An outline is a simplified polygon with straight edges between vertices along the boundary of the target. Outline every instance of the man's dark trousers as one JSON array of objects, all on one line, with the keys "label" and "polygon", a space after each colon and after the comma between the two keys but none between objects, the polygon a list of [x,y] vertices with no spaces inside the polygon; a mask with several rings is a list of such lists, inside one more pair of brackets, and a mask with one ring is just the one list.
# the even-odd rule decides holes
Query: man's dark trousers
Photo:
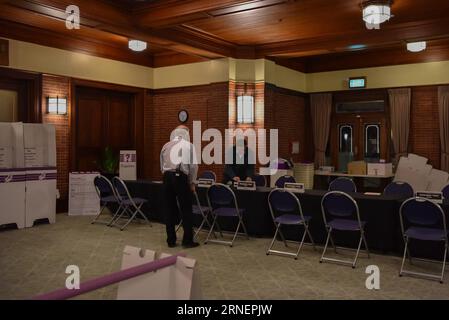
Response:
[{"label": "man's dark trousers", "polygon": [[163,190],[164,212],[166,225],[167,239],[167,243],[171,245],[176,243],[176,234],[175,229],[179,214],[177,203],[178,200],[181,213],[181,217],[183,224],[184,234],[182,244],[188,244],[193,242],[193,224],[192,201],[192,194],[187,175],[181,172],[174,172],[166,171],[163,176]]}]

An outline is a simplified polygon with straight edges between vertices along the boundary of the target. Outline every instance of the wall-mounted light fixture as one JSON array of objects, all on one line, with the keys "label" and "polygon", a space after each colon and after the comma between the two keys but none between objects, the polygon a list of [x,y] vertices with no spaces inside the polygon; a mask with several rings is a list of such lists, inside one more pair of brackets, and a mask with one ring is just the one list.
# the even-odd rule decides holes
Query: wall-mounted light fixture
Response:
[{"label": "wall-mounted light fixture", "polygon": [[65,97],[61,97],[57,96],[55,97],[51,97],[47,96],[47,113],[50,114],[66,115],[67,113],[67,98]]}]

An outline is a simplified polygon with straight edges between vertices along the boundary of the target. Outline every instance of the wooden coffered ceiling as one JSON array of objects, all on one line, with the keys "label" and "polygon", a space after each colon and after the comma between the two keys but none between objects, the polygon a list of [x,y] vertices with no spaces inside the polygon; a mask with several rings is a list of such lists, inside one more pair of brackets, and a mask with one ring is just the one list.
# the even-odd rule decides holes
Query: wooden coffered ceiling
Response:
[{"label": "wooden coffered ceiling", "polygon": [[[362,20],[361,0],[114,0],[0,0],[0,36],[6,37],[128,62],[155,67],[208,60],[223,57],[246,58],[267,58],[304,72],[311,72],[430,61],[449,60],[449,0],[394,0],[392,4],[393,19],[381,25],[381,30],[368,30]],[[65,27],[67,5],[78,5],[81,15],[81,29],[71,31]],[[405,47],[406,41],[428,40],[428,49],[421,53],[408,53]],[[147,41],[150,45],[146,51],[138,53],[130,51],[126,46],[129,38]]]}]

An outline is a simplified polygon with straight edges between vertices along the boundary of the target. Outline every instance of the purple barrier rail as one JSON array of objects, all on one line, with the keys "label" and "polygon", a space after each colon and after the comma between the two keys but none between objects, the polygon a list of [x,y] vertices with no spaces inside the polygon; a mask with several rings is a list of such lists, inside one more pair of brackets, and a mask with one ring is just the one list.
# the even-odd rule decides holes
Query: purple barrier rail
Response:
[{"label": "purple barrier rail", "polygon": [[71,289],[63,288],[44,294],[32,298],[32,300],[62,300],[67,299],[116,283],[150,272],[172,265],[176,263],[177,257],[186,255],[182,253],[167,257],[123,270],[86,281],[80,284],[80,289]]}]

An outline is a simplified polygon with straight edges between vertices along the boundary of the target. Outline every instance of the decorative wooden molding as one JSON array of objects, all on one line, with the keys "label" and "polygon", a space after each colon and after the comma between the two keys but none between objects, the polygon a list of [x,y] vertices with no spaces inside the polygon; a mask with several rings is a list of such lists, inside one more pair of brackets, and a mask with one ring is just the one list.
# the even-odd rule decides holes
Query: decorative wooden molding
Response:
[{"label": "decorative wooden molding", "polygon": [[5,39],[0,39],[0,65],[5,66],[9,66],[9,41]]}]

